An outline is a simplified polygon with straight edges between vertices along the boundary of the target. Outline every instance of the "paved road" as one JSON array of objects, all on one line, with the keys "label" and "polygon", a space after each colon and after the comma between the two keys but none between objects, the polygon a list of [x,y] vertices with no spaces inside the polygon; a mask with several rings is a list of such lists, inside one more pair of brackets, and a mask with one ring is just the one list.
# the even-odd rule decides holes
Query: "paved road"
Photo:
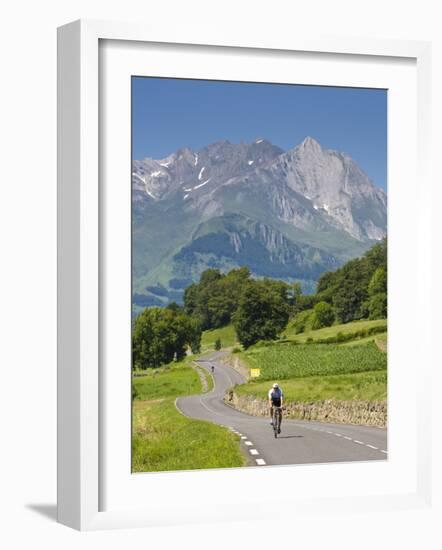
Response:
[{"label": "paved road", "polygon": [[214,382],[214,389],[209,393],[177,399],[177,407],[185,415],[197,419],[208,420],[229,428],[234,432],[240,434],[243,448],[253,465],[274,465],[379,460],[387,459],[387,431],[381,428],[283,419],[281,435],[275,440],[269,418],[256,417],[237,411],[223,402],[223,398],[227,390],[236,384],[245,383],[244,378],[236,370],[221,363],[223,352],[217,352],[198,361],[199,365],[210,372],[211,364],[215,365]]}]

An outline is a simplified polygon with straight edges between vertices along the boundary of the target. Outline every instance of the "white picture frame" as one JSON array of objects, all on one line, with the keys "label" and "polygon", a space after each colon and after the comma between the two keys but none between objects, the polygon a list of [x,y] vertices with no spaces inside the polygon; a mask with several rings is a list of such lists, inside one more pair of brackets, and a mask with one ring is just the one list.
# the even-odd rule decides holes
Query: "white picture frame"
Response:
[{"label": "white picture frame", "polygon": [[[82,530],[143,526],[262,517],[262,501],[250,499],[247,508],[241,502],[229,512],[222,504],[213,511],[195,497],[185,510],[178,501],[176,509],[130,506],[125,501],[109,510],[103,508],[101,485],[106,476],[103,472],[103,454],[107,447],[103,444],[102,421],[104,394],[100,382],[103,370],[100,343],[103,319],[101,305],[104,294],[101,283],[103,276],[102,241],[100,217],[103,207],[100,189],[100,113],[104,107],[100,104],[100,45],[105,41],[124,41],[128,48],[136,44],[166,44],[173,47],[178,63],[181,51],[193,46],[206,48],[206,56],[215,48],[227,48],[231,56],[248,51],[282,56],[291,52],[302,52],[320,56],[351,57],[359,63],[371,58],[394,60],[408,59],[415,63],[417,87],[415,154],[419,181],[419,230],[416,236],[420,259],[414,277],[419,286],[415,306],[425,313],[431,310],[431,242],[429,212],[424,206],[431,203],[431,183],[429,177],[429,161],[431,104],[429,94],[431,47],[430,43],[366,39],[350,37],[321,37],[315,38],[282,36],[268,44],[265,38],[247,33],[247,38],[230,35],[227,31],[216,37],[186,35],[186,31],[165,36],[143,26],[116,22],[78,21],[59,28],[58,40],[58,293],[58,522]],[[427,506],[431,498],[431,443],[428,419],[431,415],[430,402],[423,396],[430,393],[431,347],[427,347],[427,361],[420,365],[420,385],[413,385],[416,401],[414,415],[416,459],[413,465],[416,483],[398,490],[343,496],[329,491],[326,495],[312,487],[312,498],[293,499],[289,495],[285,501],[303,513],[312,513],[330,506],[344,514],[357,503],[365,511]],[[178,475],[165,473],[159,478],[143,478],[156,491],[163,484],[180,483]],[[265,469],[265,484],[289,471]],[[423,314],[421,325],[431,323],[431,316]],[[334,469],[333,476],[342,476],[342,466]],[[203,472],[205,484],[214,478]],[[244,471],[235,470],[233,476],[244,476]],[[186,472],[187,480],[198,473]]]}]

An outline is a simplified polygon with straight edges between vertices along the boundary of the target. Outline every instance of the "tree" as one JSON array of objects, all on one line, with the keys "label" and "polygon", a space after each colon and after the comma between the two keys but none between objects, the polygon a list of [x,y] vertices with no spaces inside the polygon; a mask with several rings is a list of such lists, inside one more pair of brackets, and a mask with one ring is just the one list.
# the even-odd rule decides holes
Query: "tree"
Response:
[{"label": "tree", "polygon": [[250,277],[250,270],[246,267],[235,269],[226,274],[221,274],[219,270],[215,269],[207,269],[201,275],[199,283],[190,285],[184,292],[184,309],[187,314],[198,318],[203,330],[223,327],[231,322],[232,315],[236,311],[239,299],[244,285]]},{"label": "tree", "polygon": [[387,317],[387,294],[382,293],[378,293],[371,297],[370,298],[368,303],[369,317],[371,319],[381,319]]},{"label": "tree", "polygon": [[368,288],[368,292],[370,296],[380,293],[387,293],[387,274],[385,268],[382,266],[377,268],[372,277],[369,284]]},{"label": "tree", "polygon": [[201,325],[198,319],[190,317],[188,317],[188,343],[190,347],[193,354],[198,354],[201,350],[201,340],[202,332]]},{"label": "tree", "polygon": [[[377,305],[376,312],[380,303],[380,297],[373,301],[371,297],[378,292],[381,286],[385,295],[385,308],[386,306],[386,283],[387,261],[387,240],[383,239],[366,252],[362,257],[351,260],[334,272],[324,273],[320,278],[317,285],[317,301],[325,301],[333,305],[337,320],[342,323],[364,318],[374,315],[374,301]],[[379,274],[373,279],[375,272]],[[382,273],[386,274],[383,280]],[[370,311],[370,302],[373,303]],[[371,290],[370,285],[374,286]]]},{"label": "tree", "polygon": [[174,301],[172,302],[171,302],[165,307],[168,309],[175,312],[175,313],[179,313],[183,312],[183,310],[182,306],[181,306]]},{"label": "tree", "polygon": [[218,337],[215,341],[214,347],[217,351],[221,349],[222,345],[221,339],[219,338]]},{"label": "tree", "polygon": [[174,309],[154,307],[145,309],[135,318],[133,325],[132,340],[133,364],[134,368],[146,369],[169,363],[175,358],[179,360],[183,358],[188,344],[194,349],[199,349],[201,334],[201,329],[199,323],[183,313]]},{"label": "tree", "polygon": [[369,318],[372,319],[387,318],[387,274],[385,269],[381,266],[376,269],[370,281],[368,288],[368,296],[369,294],[368,304]]},{"label": "tree", "polygon": [[246,348],[261,340],[270,340],[275,339],[280,332],[284,329],[287,323],[289,315],[289,307],[286,295],[282,293],[282,286],[270,284],[268,280],[258,281],[254,280],[250,280],[245,287],[238,304],[238,308],[233,317],[233,321],[236,333],[241,344]]},{"label": "tree", "polygon": [[317,329],[330,326],[332,325],[335,319],[335,314],[333,309],[331,305],[324,301],[322,301],[317,303],[314,307],[314,315],[312,328]]}]

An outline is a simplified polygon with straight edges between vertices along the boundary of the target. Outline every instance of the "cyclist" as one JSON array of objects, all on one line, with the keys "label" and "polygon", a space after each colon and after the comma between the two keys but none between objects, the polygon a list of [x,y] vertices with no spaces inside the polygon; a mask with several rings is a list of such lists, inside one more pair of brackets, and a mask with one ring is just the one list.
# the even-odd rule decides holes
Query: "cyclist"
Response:
[{"label": "cyclist", "polygon": [[[272,419],[270,424],[273,425],[273,407],[282,407],[283,401],[283,392],[277,383],[274,383],[271,389],[269,390],[268,395],[271,419]],[[282,422],[282,411],[281,415],[280,426]],[[282,432],[281,431],[279,426],[278,433]]]},{"label": "cyclist", "polygon": [[214,365],[211,365],[211,367],[212,375],[214,373],[214,369],[215,369]]}]

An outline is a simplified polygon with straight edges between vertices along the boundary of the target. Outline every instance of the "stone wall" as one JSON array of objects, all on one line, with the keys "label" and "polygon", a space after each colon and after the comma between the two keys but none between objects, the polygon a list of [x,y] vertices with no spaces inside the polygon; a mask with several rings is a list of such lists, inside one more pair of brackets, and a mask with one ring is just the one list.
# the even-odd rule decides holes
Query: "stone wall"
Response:
[{"label": "stone wall", "polygon": [[[325,400],[321,401],[308,403],[296,402],[285,404],[284,416],[288,418],[324,422],[354,424],[360,425],[375,426],[384,428],[387,424],[387,402],[351,401],[343,401]],[[268,402],[264,399],[251,396],[237,395],[235,391],[230,391],[225,397],[225,402],[240,411],[256,416],[269,416]]]}]

